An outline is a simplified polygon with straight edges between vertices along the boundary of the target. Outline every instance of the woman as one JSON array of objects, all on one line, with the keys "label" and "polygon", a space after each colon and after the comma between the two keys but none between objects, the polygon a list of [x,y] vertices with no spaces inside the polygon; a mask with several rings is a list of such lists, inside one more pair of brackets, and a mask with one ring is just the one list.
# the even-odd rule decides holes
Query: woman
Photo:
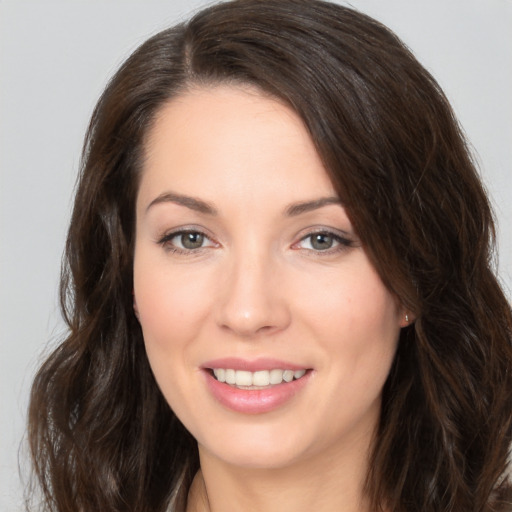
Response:
[{"label": "woman", "polygon": [[241,0],[216,5],[197,14],[190,22],[160,33],[141,46],[114,76],[95,109],[84,148],[83,164],[67,245],[61,297],[70,335],[41,368],[33,387],[29,421],[32,454],[49,510],[220,511],[231,510],[404,511],[511,510],[510,485],[505,473],[511,434],[511,311],[489,266],[493,229],[491,211],[451,109],[436,83],[392,33],[369,17],[333,4],[307,0]]}]

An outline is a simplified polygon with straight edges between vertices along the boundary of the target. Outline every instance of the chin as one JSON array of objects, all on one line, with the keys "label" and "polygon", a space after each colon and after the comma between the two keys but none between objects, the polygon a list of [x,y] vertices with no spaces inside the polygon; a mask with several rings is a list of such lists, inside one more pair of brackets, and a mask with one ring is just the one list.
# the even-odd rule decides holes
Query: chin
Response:
[{"label": "chin", "polygon": [[307,457],[308,453],[312,451],[314,443],[309,442],[304,437],[291,435],[282,427],[277,430],[254,425],[248,428],[243,426],[239,429],[226,429],[222,436],[209,437],[204,443],[199,442],[199,448],[200,454],[206,454],[222,461],[227,464],[248,469],[274,469],[285,468]]}]

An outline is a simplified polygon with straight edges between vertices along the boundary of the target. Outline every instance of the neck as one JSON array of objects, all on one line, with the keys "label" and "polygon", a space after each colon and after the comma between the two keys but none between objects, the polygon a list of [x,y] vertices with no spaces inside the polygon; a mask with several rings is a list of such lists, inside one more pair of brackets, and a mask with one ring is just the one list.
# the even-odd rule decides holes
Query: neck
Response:
[{"label": "neck", "polygon": [[281,512],[286,509],[296,512],[330,512],[337,510],[348,512],[364,512],[369,510],[363,491],[368,465],[369,444],[364,447],[357,443],[335,453],[331,452],[320,457],[308,458],[285,467],[275,468],[246,468],[231,465],[219,459],[200,447],[201,469],[196,476],[190,491],[187,512],[235,512],[241,510],[248,512]]}]

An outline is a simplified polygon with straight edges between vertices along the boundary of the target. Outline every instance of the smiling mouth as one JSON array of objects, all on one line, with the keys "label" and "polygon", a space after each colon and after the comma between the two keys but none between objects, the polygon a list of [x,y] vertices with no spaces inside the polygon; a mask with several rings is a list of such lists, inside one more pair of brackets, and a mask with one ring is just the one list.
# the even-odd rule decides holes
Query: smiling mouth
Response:
[{"label": "smiling mouth", "polygon": [[293,370],[285,370],[281,369],[263,370],[253,372],[244,370],[239,370],[220,368],[215,368],[210,370],[212,375],[217,381],[239,389],[252,390],[267,389],[284,383],[288,383],[302,378],[307,373],[307,369]]}]

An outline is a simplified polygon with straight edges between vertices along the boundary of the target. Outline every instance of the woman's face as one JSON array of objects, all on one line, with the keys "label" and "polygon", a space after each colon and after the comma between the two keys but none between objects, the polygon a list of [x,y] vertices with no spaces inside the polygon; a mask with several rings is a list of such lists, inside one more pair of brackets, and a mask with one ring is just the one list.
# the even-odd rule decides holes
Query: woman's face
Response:
[{"label": "woman's face", "polygon": [[379,417],[381,391],[394,356],[403,315],[400,306],[384,286],[367,257],[336,194],[302,122],[292,110],[250,88],[221,86],[184,93],[163,107],[148,137],[146,159],[138,195],[134,271],[135,307],[143,332],[148,358],[159,386],[172,409],[199,443],[201,453],[228,463],[251,467],[279,467],[368,445]]}]

